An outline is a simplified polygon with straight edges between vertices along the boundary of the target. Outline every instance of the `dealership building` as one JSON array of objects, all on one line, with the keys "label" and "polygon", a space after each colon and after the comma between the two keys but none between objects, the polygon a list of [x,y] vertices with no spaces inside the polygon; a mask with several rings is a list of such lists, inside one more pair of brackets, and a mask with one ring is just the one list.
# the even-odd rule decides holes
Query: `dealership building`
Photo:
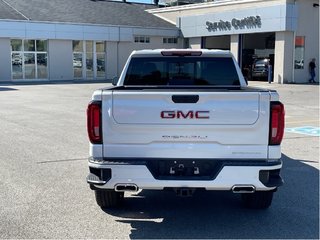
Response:
[{"label": "dealership building", "polygon": [[[315,0],[270,0],[266,1],[260,0],[217,0],[212,2],[180,6],[150,10],[148,12],[168,21],[176,24],[179,28],[183,37],[190,47],[195,48],[214,48],[230,50],[235,56],[243,70],[252,68],[253,61],[258,58],[269,59],[272,66],[272,77],[274,82],[283,83],[299,83],[308,82],[309,77],[308,73],[309,63],[313,57],[319,62],[319,1]],[[317,76],[319,76],[319,68],[317,68]]]},{"label": "dealership building", "polygon": [[[0,0],[0,82],[30,81],[87,80],[111,79],[118,76],[129,54],[135,49],[176,48],[202,48],[231,50],[247,78],[258,59],[268,60],[268,70],[273,81],[277,83],[305,83],[309,80],[308,68],[310,60],[315,57],[318,67],[319,61],[319,0],[221,0],[192,4],[186,4],[168,7],[158,7],[154,5],[97,0],[49,0]],[[315,74],[319,77],[319,66]]]},{"label": "dealership building", "polygon": [[125,2],[81,0],[0,0],[0,81],[17,81],[21,82],[26,81],[92,80],[111,79],[118,76],[130,53],[136,49],[169,48],[177,48],[179,44],[179,29],[173,24],[145,11],[149,8],[154,8],[154,5],[126,3]]}]

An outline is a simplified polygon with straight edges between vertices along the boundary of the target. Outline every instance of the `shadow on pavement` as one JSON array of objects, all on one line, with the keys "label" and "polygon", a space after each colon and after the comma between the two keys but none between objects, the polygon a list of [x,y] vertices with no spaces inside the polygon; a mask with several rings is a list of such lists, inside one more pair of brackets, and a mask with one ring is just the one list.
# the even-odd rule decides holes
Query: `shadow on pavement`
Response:
[{"label": "shadow on pavement", "polygon": [[223,239],[247,238],[254,239],[268,238],[285,239],[319,239],[319,170],[303,163],[299,160],[295,160],[283,155],[284,166],[282,172],[285,183],[274,195],[273,204],[268,210],[250,210],[242,207],[239,195],[228,192],[197,192],[192,198],[177,198],[173,192],[143,191],[137,195],[127,197],[121,209],[104,210],[107,214],[122,218],[119,222],[130,224],[132,228],[130,238],[135,239],[153,239],[157,238],[178,239],[200,239],[216,238]]},{"label": "shadow on pavement", "polygon": [[7,87],[0,87],[0,92],[3,91],[17,91],[18,89]]}]

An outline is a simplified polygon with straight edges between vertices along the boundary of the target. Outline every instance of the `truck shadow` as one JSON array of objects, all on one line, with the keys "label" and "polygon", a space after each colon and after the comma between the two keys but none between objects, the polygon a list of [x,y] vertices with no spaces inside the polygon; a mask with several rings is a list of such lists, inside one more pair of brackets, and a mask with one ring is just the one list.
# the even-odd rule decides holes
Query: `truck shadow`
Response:
[{"label": "truck shadow", "polygon": [[130,224],[131,228],[130,239],[158,239],[162,238],[171,239],[206,239],[210,238],[229,239],[241,238],[246,239],[276,238],[281,239],[319,239],[319,170],[304,163],[300,160],[291,159],[283,154],[284,167],[281,173],[286,183],[275,193],[272,206],[267,210],[249,210],[242,207],[239,195],[228,192],[198,192],[191,198],[179,198],[172,192],[143,191],[136,195],[129,195],[121,209],[103,210],[107,213],[120,218],[118,222]]}]

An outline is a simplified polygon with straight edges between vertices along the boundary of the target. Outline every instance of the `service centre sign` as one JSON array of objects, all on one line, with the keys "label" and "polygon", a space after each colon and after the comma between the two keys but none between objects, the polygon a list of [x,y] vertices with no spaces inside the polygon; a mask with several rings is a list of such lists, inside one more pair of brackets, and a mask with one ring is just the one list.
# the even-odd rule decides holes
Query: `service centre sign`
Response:
[{"label": "service centre sign", "polygon": [[232,28],[237,29],[235,30],[247,28],[248,29],[256,28],[260,28],[262,24],[261,21],[261,17],[259,16],[250,16],[240,19],[234,18],[230,21],[225,21],[221,20],[217,22],[206,21],[206,29],[211,32],[212,31],[225,31],[232,30]]},{"label": "service centre sign", "polygon": [[273,1],[266,1],[271,6],[261,6],[261,3],[257,4],[252,4],[251,8],[241,8],[241,4],[237,11],[232,10],[226,5],[223,12],[222,8],[218,10],[214,7],[212,7],[212,12],[196,15],[181,16],[177,21],[177,27],[179,27],[184,37],[187,38],[230,35],[245,34],[269,32],[290,31],[295,31],[297,28],[297,6],[292,3],[285,3],[277,4]]}]

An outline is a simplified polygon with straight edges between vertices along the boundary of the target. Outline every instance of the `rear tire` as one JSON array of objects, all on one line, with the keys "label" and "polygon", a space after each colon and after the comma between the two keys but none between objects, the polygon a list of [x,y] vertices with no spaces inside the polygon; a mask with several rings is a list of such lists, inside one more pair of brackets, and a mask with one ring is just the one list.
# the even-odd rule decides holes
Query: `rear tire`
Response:
[{"label": "rear tire", "polygon": [[116,192],[113,190],[95,190],[95,196],[97,204],[102,208],[110,208],[119,206],[122,202],[124,198],[124,193],[122,192]]},{"label": "rear tire", "polygon": [[249,193],[243,193],[242,196],[242,200],[245,206],[245,207],[253,209],[265,209],[269,208],[272,202],[273,196],[273,191],[257,191],[259,192]]}]

